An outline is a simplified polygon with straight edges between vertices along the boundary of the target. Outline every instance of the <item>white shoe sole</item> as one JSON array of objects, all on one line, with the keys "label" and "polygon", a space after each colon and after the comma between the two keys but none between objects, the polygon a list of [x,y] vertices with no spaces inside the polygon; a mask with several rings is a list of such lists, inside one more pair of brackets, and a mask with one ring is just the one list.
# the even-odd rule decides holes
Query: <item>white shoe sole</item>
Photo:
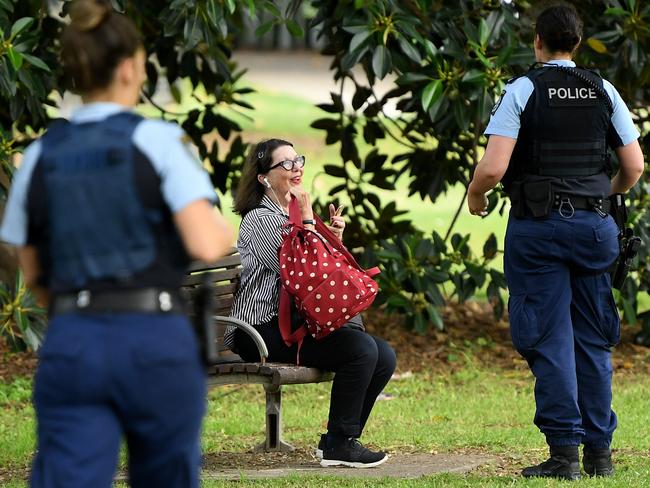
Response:
[{"label": "white shoe sole", "polygon": [[315,454],[316,457],[320,460],[324,459],[323,458],[323,450],[320,449],[316,449]]},{"label": "white shoe sole", "polygon": [[385,455],[382,459],[373,463],[368,463],[354,462],[339,460],[334,460],[322,459],[319,464],[323,467],[340,466],[344,466],[356,468],[370,468],[378,466],[384,463],[388,459],[388,455]]}]

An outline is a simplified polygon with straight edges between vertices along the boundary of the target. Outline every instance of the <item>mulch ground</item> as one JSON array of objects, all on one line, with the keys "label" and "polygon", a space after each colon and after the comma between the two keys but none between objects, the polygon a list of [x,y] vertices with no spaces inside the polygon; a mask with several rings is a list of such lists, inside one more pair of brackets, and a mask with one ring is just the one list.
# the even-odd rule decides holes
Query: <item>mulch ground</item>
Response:
[{"label": "mulch ground", "polygon": [[[424,334],[406,331],[402,325],[402,319],[397,315],[391,316],[378,309],[367,311],[365,321],[368,331],[387,340],[396,350],[398,357],[398,368],[401,372],[410,371],[441,371],[462,369],[469,362],[491,368],[516,369],[528,370],[528,366],[512,346],[507,318],[495,319],[489,305],[475,302],[469,302],[463,305],[454,304],[445,307],[442,313],[445,325],[445,331],[439,331],[432,328]],[[650,372],[650,349],[632,342],[639,328],[623,325],[621,342],[613,351],[613,365],[617,374]]]},{"label": "mulch ground", "polygon": [[[400,316],[387,314],[382,309],[372,309],[366,312],[364,321],[369,332],[385,339],[395,348],[398,358],[398,372],[434,371],[441,372],[462,369],[470,361],[474,364],[492,368],[515,369],[527,369],[526,363],[512,347],[507,319],[495,319],[488,305],[475,302],[469,302],[463,305],[454,304],[445,307],[442,312],[446,330],[440,331],[432,328],[422,335],[405,329]],[[617,374],[636,373],[650,373],[650,349],[633,343],[634,335],[638,332],[638,328],[624,325],[622,329],[622,341],[613,352],[613,364]],[[0,381],[8,382],[17,377],[32,376],[38,361],[34,352],[12,352],[4,339],[0,339]]]}]

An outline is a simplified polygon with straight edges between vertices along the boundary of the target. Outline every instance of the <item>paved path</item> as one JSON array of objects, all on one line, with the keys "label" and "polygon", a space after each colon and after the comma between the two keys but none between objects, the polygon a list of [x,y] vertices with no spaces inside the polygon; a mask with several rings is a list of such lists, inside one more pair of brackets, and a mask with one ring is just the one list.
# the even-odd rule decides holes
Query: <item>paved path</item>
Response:
[{"label": "paved path", "polygon": [[315,461],[307,463],[299,463],[278,468],[232,469],[206,470],[202,471],[202,479],[222,479],[229,480],[278,478],[288,476],[317,476],[363,478],[394,478],[413,479],[440,473],[466,473],[482,465],[495,461],[494,457],[485,455],[469,454],[404,454],[392,456],[386,463],[378,467],[369,469],[339,468],[323,468]]},{"label": "paved path", "polygon": [[[323,103],[331,100],[330,91],[338,92],[340,88],[340,82],[335,82],[330,67],[333,57],[321,55],[317,52],[307,51],[276,51],[272,52],[256,51],[234,51],[233,58],[241,67],[248,70],[243,78],[249,82],[276,92],[291,94],[314,103]],[[394,87],[394,77],[388,76],[383,80],[377,80],[375,87],[376,95],[381,96]],[[352,82],[348,81],[344,88],[344,102],[349,104],[354,93],[354,88]],[[361,84],[367,85],[367,80],[365,74],[359,66],[352,70],[357,81]]]},{"label": "paved path", "polygon": [[[245,68],[244,82],[275,93],[288,94],[307,100],[315,104],[331,102],[330,92],[339,92],[341,84],[334,81],[332,72],[329,67],[333,58],[311,51],[234,51],[233,60],[237,62],[239,69]],[[67,91],[60,105],[59,116],[69,117],[74,109],[80,105],[80,98]],[[154,100],[159,104],[165,106],[173,101],[164,77],[160,77]],[[377,81],[374,88],[377,95],[381,96],[394,87],[394,77],[388,76],[383,81]],[[350,108],[355,86],[348,81],[344,86],[343,101]],[[367,86],[367,81],[362,69],[357,67],[353,71],[358,82]],[[395,113],[395,99],[386,105],[386,113]]]}]

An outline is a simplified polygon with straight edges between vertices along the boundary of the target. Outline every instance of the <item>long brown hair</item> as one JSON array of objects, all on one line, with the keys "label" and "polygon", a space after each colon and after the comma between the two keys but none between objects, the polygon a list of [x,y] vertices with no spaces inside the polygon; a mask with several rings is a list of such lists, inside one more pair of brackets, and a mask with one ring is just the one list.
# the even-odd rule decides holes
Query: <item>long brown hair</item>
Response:
[{"label": "long brown hair", "polygon": [[268,172],[273,161],[271,156],[277,147],[288,146],[294,147],[292,143],[281,139],[273,138],[258,142],[257,144],[253,145],[249,153],[243,166],[242,173],[236,192],[234,199],[234,211],[238,214],[243,217],[251,210],[259,206],[265,192],[265,188],[259,181],[257,176]]},{"label": "long brown hair", "polygon": [[69,9],[70,23],[64,30],[61,37],[61,58],[67,83],[73,92],[84,93],[107,87],[113,79],[115,69],[122,60],[133,56],[143,45],[141,36],[135,26],[127,17],[114,11],[109,0],[75,0]]}]

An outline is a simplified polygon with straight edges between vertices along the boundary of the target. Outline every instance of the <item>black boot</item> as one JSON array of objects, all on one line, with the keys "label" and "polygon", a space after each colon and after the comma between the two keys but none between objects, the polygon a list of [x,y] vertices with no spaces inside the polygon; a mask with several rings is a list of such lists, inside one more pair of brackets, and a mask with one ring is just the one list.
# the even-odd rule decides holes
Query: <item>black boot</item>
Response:
[{"label": "black boot", "polygon": [[563,446],[565,447],[550,446],[550,458],[538,465],[525,468],[522,472],[522,476],[527,477],[535,477],[556,478],[572,480],[576,480],[580,479],[580,470],[578,446]]},{"label": "black boot", "polygon": [[583,450],[583,466],[586,473],[590,476],[610,476],[614,474],[614,469],[611,457],[611,449],[591,449],[585,446]]}]

